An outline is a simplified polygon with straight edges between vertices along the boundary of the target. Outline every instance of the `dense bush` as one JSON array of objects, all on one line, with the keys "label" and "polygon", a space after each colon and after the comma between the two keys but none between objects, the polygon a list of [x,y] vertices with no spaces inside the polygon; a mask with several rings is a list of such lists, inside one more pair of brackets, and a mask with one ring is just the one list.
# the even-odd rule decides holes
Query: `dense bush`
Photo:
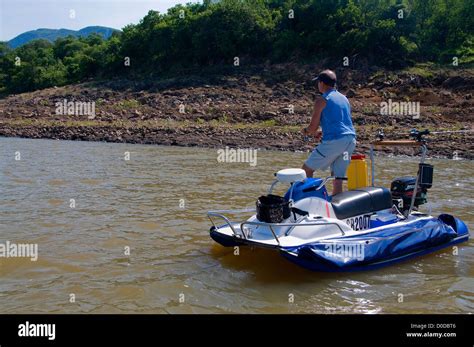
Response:
[{"label": "dense bush", "polygon": [[[345,56],[365,57],[377,65],[398,68],[418,61],[451,62],[454,55],[458,56],[460,64],[474,62],[474,1],[468,0],[222,0],[217,3],[205,2],[172,7],[165,15],[151,10],[138,24],[127,26],[106,41],[96,34],[85,38],[68,37],[56,40],[53,44],[43,40],[33,41],[14,50],[9,49],[5,43],[0,43],[0,92],[15,93],[80,81],[89,78],[116,76],[127,74],[132,77],[213,65],[231,65],[237,56],[245,63],[256,63],[265,61],[308,60],[323,57],[341,59]],[[126,66],[125,61],[129,57],[131,66]]]}]

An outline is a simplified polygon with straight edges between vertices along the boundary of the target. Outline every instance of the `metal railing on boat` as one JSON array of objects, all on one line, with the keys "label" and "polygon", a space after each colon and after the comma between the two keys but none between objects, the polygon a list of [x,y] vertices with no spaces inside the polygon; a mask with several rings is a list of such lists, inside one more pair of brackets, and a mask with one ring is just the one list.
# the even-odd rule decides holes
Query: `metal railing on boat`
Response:
[{"label": "metal railing on boat", "polygon": [[240,210],[224,210],[210,211],[207,213],[208,217],[216,230],[219,228],[214,222],[211,216],[216,217],[223,219],[226,223],[231,229],[235,237],[247,240],[251,239],[245,234],[244,225],[254,225],[267,226],[270,230],[278,245],[280,245],[280,241],[278,237],[273,228],[276,227],[290,227],[288,231],[284,234],[287,236],[290,234],[291,230],[297,227],[334,225],[338,227],[343,237],[346,234],[342,228],[338,223],[325,221],[304,223],[295,222],[283,223],[270,223],[258,221],[245,221],[240,224],[240,234],[236,232],[233,224],[223,213],[235,214],[242,213],[255,212],[255,209],[244,209]]}]

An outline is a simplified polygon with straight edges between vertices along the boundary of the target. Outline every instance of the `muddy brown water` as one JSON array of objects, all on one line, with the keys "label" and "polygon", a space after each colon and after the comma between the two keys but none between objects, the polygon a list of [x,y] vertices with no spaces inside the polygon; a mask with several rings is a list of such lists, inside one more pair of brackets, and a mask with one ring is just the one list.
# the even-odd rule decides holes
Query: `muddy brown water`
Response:
[{"label": "muddy brown water", "polygon": [[[333,313],[437,313],[474,312],[474,242],[470,241],[459,246],[457,256],[452,248],[375,271],[334,274],[308,272],[288,262],[273,251],[241,248],[239,255],[214,243],[208,236],[209,223],[205,211],[212,209],[250,207],[259,194],[265,193],[276,169],[299,166],[308,154],[259,150],[256,167],[245,163],[218,163],[216,150],[207,149],[65,141],[0,138],[0,242],[30,243],[38,245],[38,261],[27,258],[0,258],[0,313]],[[474,161],[433,159],[428,161],[435,164],[435,183],[428,196],[433,214],[451,213],[466,221],[471,230],[474,226]],[[388,186],[393,177],[413,173],[416,167],[415,158],[380,156],[377,161],[377,184]],[[130,160],[125,160],[126,151],[130,153]]]}]

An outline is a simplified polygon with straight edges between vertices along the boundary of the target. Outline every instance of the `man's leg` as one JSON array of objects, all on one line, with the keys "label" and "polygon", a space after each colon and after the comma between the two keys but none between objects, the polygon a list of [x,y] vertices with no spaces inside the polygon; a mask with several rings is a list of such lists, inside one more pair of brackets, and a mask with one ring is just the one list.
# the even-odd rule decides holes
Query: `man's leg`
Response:
[{"label": "man's leg", "polygon": [[[350,163],[350,159],[356,145],[355,139],[350,139],[349,143],[342,154],[338,156],[336,160],[331,164],[331,171],[333,176],[340,177],[345,177],[347,172],[348,167]],[[343,180],[337,179],[333,181],[333,190],[332,195],[335,195],[343,192]]]},{"label": "man's leg", "polygon": [[306,177],[313,177],[314,170],[309,167],[305,164],[302,167],[302,168],[306,173]]},{"label": "man's leg", "polygon": [[322,153],[331,152],[325,148],[325,144],[321,143],[314,149],[302,167],[303,171],[304,169],[307,177],[313,177],[314,170],[323,170],[330,166],[330,165],[333,160],[332,158],[325,155]]},{"label": "man's leg", "polygon": [[343,180],[337,179],[336,178],[333,182],[333,188],[332,195],[336,195],[337,194],[342,193],[343,185]]}]

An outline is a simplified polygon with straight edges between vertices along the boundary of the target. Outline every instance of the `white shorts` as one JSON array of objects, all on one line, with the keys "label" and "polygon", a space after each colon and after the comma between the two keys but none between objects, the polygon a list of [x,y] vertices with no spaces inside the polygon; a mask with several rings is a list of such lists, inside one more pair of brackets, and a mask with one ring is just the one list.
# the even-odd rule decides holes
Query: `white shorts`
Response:
[{"label": "white shorts", "polygon": [[347,135],[335,140],[322,141],[313,151],[305,163],[307,166],[313,170],[324,170],[330,167],[332,176],[341,177],[345,177],[347,169],[350,163],[351,156],[356,146],[356,138],[352,135]]}]

